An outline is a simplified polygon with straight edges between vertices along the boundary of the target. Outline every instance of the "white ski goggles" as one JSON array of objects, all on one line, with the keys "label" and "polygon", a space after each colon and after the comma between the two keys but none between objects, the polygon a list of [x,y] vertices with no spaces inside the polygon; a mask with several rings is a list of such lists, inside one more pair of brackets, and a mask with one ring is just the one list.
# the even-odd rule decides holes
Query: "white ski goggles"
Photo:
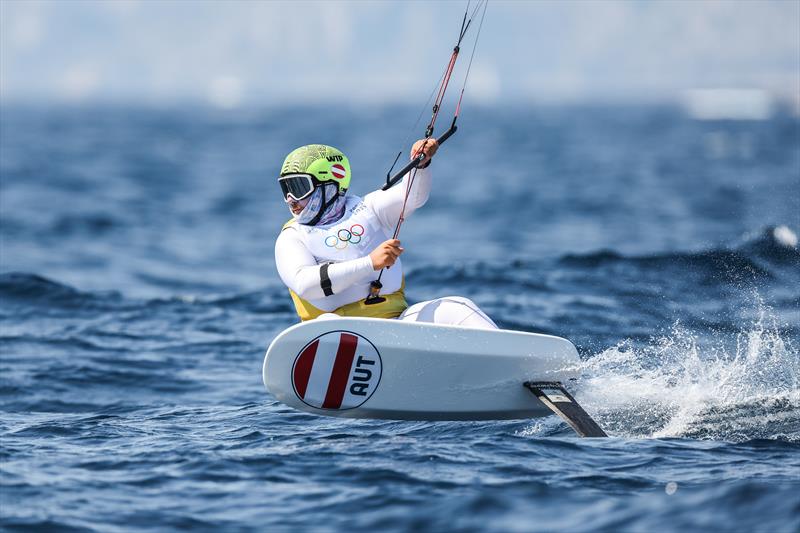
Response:
[{"label": "white ski goggles", "polygon": [[288,202],[290,198],[299,201],[306,198],[312,194],[316,185],[316,180],[309,174],[288,174],[290,175],[280,176],[278,181],[285,199]]}]

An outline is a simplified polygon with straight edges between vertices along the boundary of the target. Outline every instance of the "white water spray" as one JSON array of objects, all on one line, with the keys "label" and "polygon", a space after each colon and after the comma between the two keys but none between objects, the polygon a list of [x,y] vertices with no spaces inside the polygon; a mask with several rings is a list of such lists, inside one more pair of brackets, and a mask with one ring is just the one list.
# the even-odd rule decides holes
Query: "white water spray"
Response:
[{"label": "white water spray", "polygon": [[800,440],[800,354],[780,328],[769,309],[760,304],[758,318],[751,326],[735,335],[724,334],[700,338],[677,322],[666,335],[654,339],[652,344],[643,348],[624,342],[606,350],[582,363],[583,377],[577,385],[577,398],[612,435],[631,437],[689,437],[738,441],[756,438]]}]

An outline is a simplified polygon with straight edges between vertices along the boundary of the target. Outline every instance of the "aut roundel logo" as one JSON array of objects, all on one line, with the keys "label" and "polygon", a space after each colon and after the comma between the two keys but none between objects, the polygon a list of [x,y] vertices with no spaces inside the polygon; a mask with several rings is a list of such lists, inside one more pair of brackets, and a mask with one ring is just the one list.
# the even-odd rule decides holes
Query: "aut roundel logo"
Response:
[{"label": "aut roundel logo", "polygon": [[346,174],[346,170],[344,166],[340,164],[335,164],[331,166],[331,172],[334,178],[342,180],[341,179],[345,178]]},{"label": "aut roundel logo", "polygon": [[357,407],[367,401],[377,388],[381,379],[382,364],[379,352],[368,339],[355,333],[340,330],[326,333],[316,338],[306,345],[295,358],[292,370],[292,382],[295,393],[304,403],[315,408],[328,409],[349,409]]}]

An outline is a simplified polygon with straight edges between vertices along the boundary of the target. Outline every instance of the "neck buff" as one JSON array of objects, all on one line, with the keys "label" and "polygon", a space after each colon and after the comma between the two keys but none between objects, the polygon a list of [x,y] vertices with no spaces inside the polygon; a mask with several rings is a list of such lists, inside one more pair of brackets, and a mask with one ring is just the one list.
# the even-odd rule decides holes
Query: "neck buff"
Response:
[{"label": "neck buff", "polygon": [[344,212],[346,204],[346,197],[338,194],[338,185],[331,183],[317,188],[312,194],[307,204],[301,213],[293,218],[300,224],[307,224],[315,218],[321,208],[322,210],[326,201],[335,195],[336,198],[323,214],[315,225],[326,225],[334,222],[340,219]]}]

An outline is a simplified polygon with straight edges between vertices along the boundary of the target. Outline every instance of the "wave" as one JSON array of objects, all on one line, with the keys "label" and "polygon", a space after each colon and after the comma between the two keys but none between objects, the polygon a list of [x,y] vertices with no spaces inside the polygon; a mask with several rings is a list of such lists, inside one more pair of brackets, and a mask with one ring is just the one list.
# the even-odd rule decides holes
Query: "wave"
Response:
[{"label": "wave", "polygon": [[772,273],[771,265],[800,264],[800,250],[797,246],[797,235],[786,226],[768,226],[753,236],[747,236],[743,242],[731,248],[721,248],[689,252],[676,252],[637,256],[626,256],[610,250],[603,250],[581,255],[568,254],[560,258],[559,262],[566,266],[594,267],[605,264],[622,262],[648,267],[674,266],[708,268],[728,272],[739,271],[768,276]]},{"label": "wave", "polygon": [[758,320],[732,337],[720,334],[713,338],[700,337],[677,322],[667,334],[655,338],[643,348],[626,341],[587,358],[580,365],[582,376],[576,385],[579,401],[596,414],[602,425],[615,435],[631,437],[686,437],[741,442],[754,439],[767,439],[800,442],[800,353],[789,338],[785,337],[770,309],[762,305]]},{"label": "wave", "polygon": [[4,301],[4,306],[24,304],[33,305],[41,304],[49,306],[65,307],[69,308],[102,306],[104,302],[117,302],[121,300],[120,294],[114,291],[99,292],[93,293],[80,291],[68,285],[54,281],[33,273],[11,272],[0,274],[0,300]]},{"label": "wave", "polygon": [[89,237],[95,237],[109,233],[125,225],[124,221],[118,216],[106,213],[87,213],[83,214],[74,214],[62,215],[53,221],[49,230],[52,235],[59,238],[74,235],[85,235]]},{"label": "wave", "polygon": [[766,280],[780,280],[787,276],[796,279],[800,260],[796,234],[786,226],[769,226],[735,246],[693,251],[664,252],[646,255],[626,255],[613,250],[601,250],[584,254],[565,254],[553,260],[541,259],[532,260],[519,258],[495,263],[480,261],[447,265],[437,265],[429,264],[410,269],[408,277],[412,282],[442,284],[456,282],[473,281],[492,286],[511,286],[540,291],[555,291],[559,288],[547,282],[541,271],[552,272],[556,270],[576,271],[595,270],[601,267],[629,269],[634,272],[661,273],[668,272],[701,274],[710,279],[736,282]]},{"label": "wave", "polygon": [[[81,291],[71,286],[34,273],[16,272],[0,273],[0,299],[4,304],[4,310],[14,312],[22,308],[36,308],[95,311],[124,310],[143,308],[156,309],[179,307],[187,307],[198,308],[209,307],[230,309],[259,314],[284,313],[293,313],[293,308],[287,292],[283,287],[275,285],[256,291],[251,291],[228,294],[214,294],[207,288],[208,296],[176,294],[158,298],[144,299],[129,298],[116,291]],[[186,289],[182,284],[171,289]]]}]

